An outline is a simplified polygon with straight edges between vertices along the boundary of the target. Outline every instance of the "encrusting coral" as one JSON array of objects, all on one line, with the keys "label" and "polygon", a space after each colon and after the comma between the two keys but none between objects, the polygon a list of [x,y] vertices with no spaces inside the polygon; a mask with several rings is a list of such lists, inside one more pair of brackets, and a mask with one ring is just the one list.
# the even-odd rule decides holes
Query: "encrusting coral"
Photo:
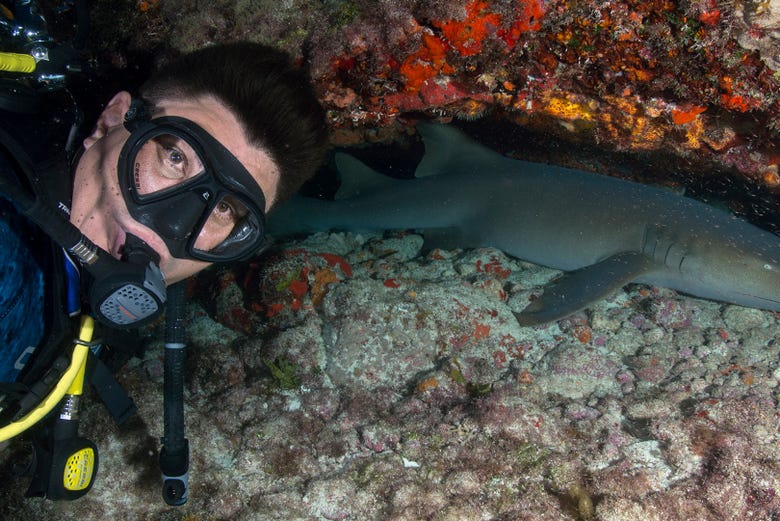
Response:
[{"label": "encrusting coral", "polygon": [[438,118],[474,118],[488,114],[578,141],[597,142],[616,151],[670,151],[702,169],[720,168],[736,170],[759,185],[780,191],[778,137],[780,70],[776,42],[780,41],[780,3],[698,0],[682,4],[661,0],[595,2],[466,0],[434,2],[344,0],[325,2],[209,2],[143,2],[125,24],[155,29],[134,40],[127,29],[114,31],[121,44],[112,41],[108,27],[103,33],[113,54],[122,48],[163,53],[169,49],[189,50],[214,41],[245,38],[281,46],[307,61],[338,145],[399,138],[420,114]]}]

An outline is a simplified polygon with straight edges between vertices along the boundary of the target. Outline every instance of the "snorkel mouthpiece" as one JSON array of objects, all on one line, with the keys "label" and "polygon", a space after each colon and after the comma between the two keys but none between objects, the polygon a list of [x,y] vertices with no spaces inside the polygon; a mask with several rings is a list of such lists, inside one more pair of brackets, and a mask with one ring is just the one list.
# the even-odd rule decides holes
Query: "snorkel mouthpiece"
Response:
[{"label": "snorkel mouthpiece", "polygon": [[115,327],[129,328],[142,326],[156,318],[162,312],[166,297],[164,277],[157,264],[159,257],[154,250],[140,239],[128,233],[125,244],[122,261],[118,261],[102,250],[98,250],[98,259],[94,264],[86,266],[94,278],[89,297],[91,307],[98,319]]}]

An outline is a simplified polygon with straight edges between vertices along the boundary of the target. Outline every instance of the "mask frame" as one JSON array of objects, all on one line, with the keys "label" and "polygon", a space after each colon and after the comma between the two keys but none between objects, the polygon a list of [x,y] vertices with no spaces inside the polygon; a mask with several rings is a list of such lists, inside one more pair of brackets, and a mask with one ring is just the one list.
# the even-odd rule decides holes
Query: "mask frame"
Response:
[{"label": "mask frame", "polygon": [[[161,237],[174,257],[211,262],[229,262],[249,259],[265,246],[265,195],[255,179],[229,150],[200,126],[188,119],[176,116],[149,117],[140,100],[134,100],[125,118],[125,126],[131,133],[119,154],[118,173],[121,190],[130,215],[139,222],[150,228]],[[180,184],[152,194],[140,194],[135,179],[135,160],[141,148],[154,137],[169,135],[184,140],[200,158],[204,171],[198,178],[184,181]],[[214,249],[207,251],[194,247],[199,235],[215,206],[226,195],[241,201],[248,211],[247,216],[234,227],[233,232]]]}]

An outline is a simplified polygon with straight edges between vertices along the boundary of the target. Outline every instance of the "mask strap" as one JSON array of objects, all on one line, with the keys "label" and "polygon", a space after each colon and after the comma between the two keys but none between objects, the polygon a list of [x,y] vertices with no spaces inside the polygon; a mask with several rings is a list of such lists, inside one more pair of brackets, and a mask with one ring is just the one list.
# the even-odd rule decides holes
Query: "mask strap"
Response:
[{"label": "mask strap", "polygon": [[124,116],[124,125],[127,130],[131,132],[137,128],[141,124],[150,120],[153,106],[142,98],[133,98],[131,101],[130,106]]}]

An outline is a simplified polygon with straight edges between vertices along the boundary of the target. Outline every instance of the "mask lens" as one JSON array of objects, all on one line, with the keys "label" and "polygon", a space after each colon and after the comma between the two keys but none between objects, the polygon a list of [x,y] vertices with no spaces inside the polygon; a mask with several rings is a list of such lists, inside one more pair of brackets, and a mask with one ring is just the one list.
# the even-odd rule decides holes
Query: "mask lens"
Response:
[{"label": "mask lens", "polygon": [[241,200],[232,195],[223,195],[216,203],[200,230],[194,245],[196,251],[217,255],[228,255],[244,250],[248,245],[257,241],[260,231],[260,224],[256,217]]},{"label": "mask lens", "polygon": [[170,134],[160,134],[150,138],[139,148],[134,160],[133,181],[137,194],[141,197],[156,195],[162,195],[188,181],[198,178],[204,174],[203,162],[190,144],[180,137]]}]

